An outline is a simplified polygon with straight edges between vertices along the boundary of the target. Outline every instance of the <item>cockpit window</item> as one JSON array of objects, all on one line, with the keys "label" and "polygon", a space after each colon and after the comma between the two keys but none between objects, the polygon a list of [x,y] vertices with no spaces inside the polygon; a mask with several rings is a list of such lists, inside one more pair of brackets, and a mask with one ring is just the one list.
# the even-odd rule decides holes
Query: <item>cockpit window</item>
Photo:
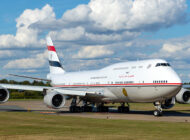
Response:
[{"label": "cockpit window", "polygon": [[172,66],[168,63],[158,63],[157,62],[156,67],[161,66],[166,66],[164,67],[168,66]]}]

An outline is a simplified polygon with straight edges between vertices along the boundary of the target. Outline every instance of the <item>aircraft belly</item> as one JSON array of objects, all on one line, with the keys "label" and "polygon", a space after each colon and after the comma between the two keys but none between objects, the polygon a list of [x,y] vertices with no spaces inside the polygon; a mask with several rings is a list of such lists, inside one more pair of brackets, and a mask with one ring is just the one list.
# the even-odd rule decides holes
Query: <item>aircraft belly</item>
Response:
[{"label": "aircraft belly", "polygon": [[119,101],[132,102],[153,102],[161,100],[164,100],[170,98],[174,96],[178,93],[181,88],[180,86],[152,86],[150,87],[116,87],[110,88],[110,91],[116,96]]}]

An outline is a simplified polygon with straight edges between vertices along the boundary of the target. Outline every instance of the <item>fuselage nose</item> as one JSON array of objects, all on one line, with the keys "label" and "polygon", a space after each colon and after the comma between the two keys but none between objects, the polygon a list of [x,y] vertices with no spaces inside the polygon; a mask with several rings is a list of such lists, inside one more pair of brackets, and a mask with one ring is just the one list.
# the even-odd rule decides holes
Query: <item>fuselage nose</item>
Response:
[{"label": "fuselage nose", "polygon": [[182,81],[178,74],[171,68],[169,68],[167,74],[168,72],[167,76],[168,74],[168,78],[170,82],[171,83],[175,83],[180,85],[181,83],[182,85]]},{"label": "fuselage nose", "polygon": [[172,67],[161,66],[159,67],[155,67],[154,72],[154,73],[158,73],[156,74],[152,74],[154,75],[154,79],[156,79],[156,83],[160,83],[164,85],[160,86],[159,91],[158,89],[159,93],[159,97],[160,96],[163,98],[168,99],[172,97],[176,96],[176,94],[180,91],[182,84],[181,80],[177,73],[172,69]]},{"label": "fuselage nose", "polygon": [[182,82],[179,76],[172,68],[168,68],[167,72],[168,78],[167,76],[169,84],[171,85],[170,92],[168,92],[168,96],[169,94],[168,98],[169,97],[177,96],[175,95],[181,90],[182,86]]}]

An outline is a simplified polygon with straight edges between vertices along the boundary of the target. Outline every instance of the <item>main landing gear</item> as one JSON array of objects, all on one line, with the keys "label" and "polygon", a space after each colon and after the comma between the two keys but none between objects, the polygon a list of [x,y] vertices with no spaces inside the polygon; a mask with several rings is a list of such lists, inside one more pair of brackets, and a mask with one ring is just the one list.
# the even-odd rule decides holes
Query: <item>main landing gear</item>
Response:
[{"label": "main landing gear", "polygon": [[158,117],[163,115],[162,110],[161,103],[159,102],[155,102],[154,105],[156,109],[154,112],[154,116]]},{"label": "main landing gear", "polygon": [[81,111],[84,112],[92,112],[93,110],[93,106],[91,106],[85,101],[83,101],[83,106],[81,107]]},{"label": "main landing gear", "polygon": [[84,101],[83,104],[83,106],[79,107],[81,106],[77,106],[80,102],[80,100],[78,104],[77,102],[77,98],[75,98],[77,97],[73,98],[71,103],[70,110],[71,113],[88,112],[92,112],[93,108],[93,107],[87,104],[88,103]]},{"label": "main landing gear", "polygon": [[80,106],[77,106],[77,98],[75,98],[77,97],[73,98],[71,104],[70,109],[69,109],[71,113],[74,113],[81,112],[81,110]]},{"label": "main landing gear", "polygon": [[104,103],[103,103],[98,106],[97,107],[97,112],[108,112],[109,111],[109,107],[108,106],[104,106]]},{"label": "main landing gear", "polygon": [[[78,103],[77,101],[77,97],[74,97],[72,100],[71,104],[70,109],[69,109],[71,113],[87,112],[93,112],[94,107],[94,103],[88,103],[87,101],[83,101],[83,106],[78,106],[78,104],[79,104],[81,100]],[[128,102],[126,107],[125,104],[126,103],[121,103],[121,106],[118,107],[118,112],[121,113],[128,113],[129,111],[129,106]],[[101,104],[97,104],[97,112],[107,112],[109,111],[109,107],[104,105],[104,103],[99,103]]]},{"label": "main landing gear", "polygon": [[126,107],[124,102],[123,104],[122,102],[121,106],[118,107],[118,112],[121,113],[128,113],[129,111],[129,106],[128,102]]}]

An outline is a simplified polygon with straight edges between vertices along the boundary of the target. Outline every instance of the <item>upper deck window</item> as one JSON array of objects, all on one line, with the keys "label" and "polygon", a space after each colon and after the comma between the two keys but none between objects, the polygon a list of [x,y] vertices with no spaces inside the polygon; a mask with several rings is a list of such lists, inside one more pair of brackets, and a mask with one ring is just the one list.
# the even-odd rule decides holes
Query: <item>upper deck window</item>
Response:
[{"label": "upper deck window", "polygon": [[166,66],[164,67],[169,66],[171,65],[168,63],[158,63],[157,62],[156,67],[161,66]]}]

